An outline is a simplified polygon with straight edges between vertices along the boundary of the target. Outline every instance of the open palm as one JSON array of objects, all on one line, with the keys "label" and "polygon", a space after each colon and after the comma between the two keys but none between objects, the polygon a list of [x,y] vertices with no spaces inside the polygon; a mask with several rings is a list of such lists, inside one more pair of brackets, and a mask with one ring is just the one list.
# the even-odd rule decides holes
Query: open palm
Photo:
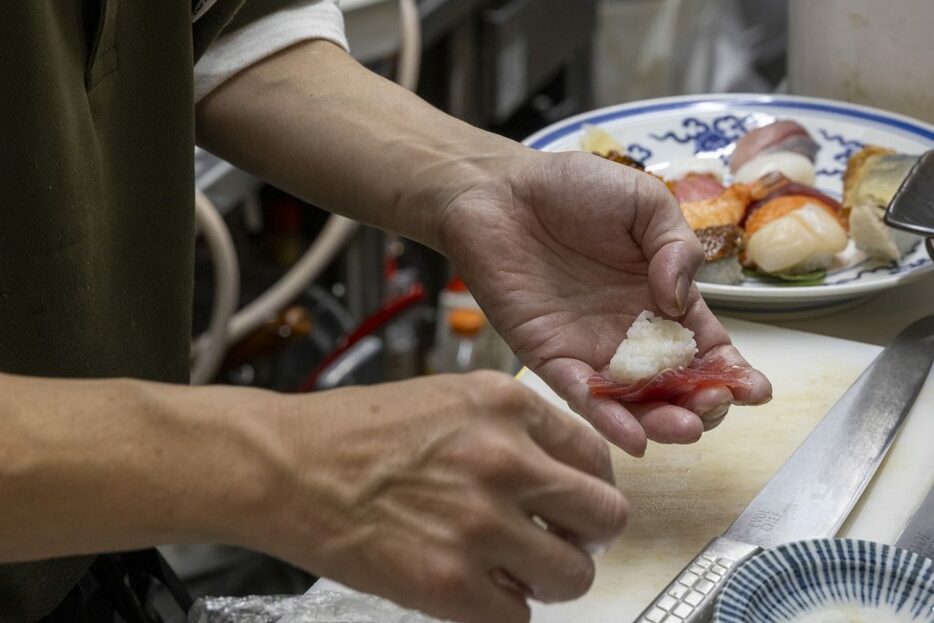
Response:
[{"label": "open palm", "polygon": [[635,317],[644,309],[675,318],[695,332],[700,356],[718,355],[737,365],[748,365],[731,345],[728,336],[693,286],[693,275],[704,259],[700,245],[686,224],[673,197],[656,178],[585,153],[541,154],[530,152],[510,165],[497,183],[474,187],[458,196],[445,210],[445,248],[494,325],[523,361],[611,441],[633,455],[643,454],[647,437],[659,442],[687,443],[697,440],[705,429],[717,425],[732,403],[754,404],[769,400],[772,390],[765,377],[754,371],[750,391],[733,393],[724,386],[703,389],[680,399],[678,404],[657,403],[627,404],[591,395],[585,382],[594,372],[606,366]]}]

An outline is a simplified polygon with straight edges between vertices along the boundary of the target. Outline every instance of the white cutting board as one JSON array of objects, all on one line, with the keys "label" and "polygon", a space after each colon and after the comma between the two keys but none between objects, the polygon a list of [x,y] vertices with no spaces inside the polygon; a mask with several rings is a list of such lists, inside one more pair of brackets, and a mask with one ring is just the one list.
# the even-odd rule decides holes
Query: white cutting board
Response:
[{"label": "white cutting board", "polygon": [[[633,620],[655,596],[710,539],[722,533],[881,349],[876,346],[727,319],[723,321],[745,358],[769,376],[774,388],[774,401],[762,407],[734,409],[722,425],[691,446],[650,446],[644,459],[635,459],[615,452],[616,480],[632,504],[631,520],[622,538],[599,561],[594,588],[581,600],[564,604],[533,607],[533,623],[621,623]],[[839,535],[892,543],[934,482],[934,383],[929,379],[885,463]],[[556,403],[566,405],[530,372],[520,379]]]}]

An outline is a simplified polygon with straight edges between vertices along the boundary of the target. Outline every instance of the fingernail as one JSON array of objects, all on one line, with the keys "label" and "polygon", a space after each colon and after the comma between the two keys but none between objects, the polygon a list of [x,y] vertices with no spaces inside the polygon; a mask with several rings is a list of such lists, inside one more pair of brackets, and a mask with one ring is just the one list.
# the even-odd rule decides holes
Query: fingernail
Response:
[{"label": "fingernail", "polygon": [[602,557],[610,548],[611,543],[597,543],[591,542],[583,545],[583,549],[594,559]]},{"label": "fingernail", "polygon": [[715,421],[724,417],[727,413],[732,403],[725,403],[709,410],[705,413],[699,414],[702,420],[709,421]]},{"label": "fingernail", "polygon": [[681,317],[685,314],[690,285],[690,281],[684,273],[680,273],[678,277],[676,285],[675,294],[676,303]]}]

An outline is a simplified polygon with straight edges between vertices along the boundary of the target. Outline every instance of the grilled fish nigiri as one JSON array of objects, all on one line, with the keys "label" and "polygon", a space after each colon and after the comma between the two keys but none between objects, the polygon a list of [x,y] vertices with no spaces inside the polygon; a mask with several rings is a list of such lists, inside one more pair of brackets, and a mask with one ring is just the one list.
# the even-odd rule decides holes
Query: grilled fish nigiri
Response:
[{"label": "grilled fish nigiri", "polygon": [[745,242],[745,235],[743,230],[735,225],[724,225],[694,231],[704,250],[705,254],[705,262],[696,274],[696,280],[700,282],[734,285],[743,282],[743,271],[739,260],[739,256]]},{"label": "grilled fish nigiri", "polygon": [[681,210],[692,230],[696,230],[727,225],[739,225],[745,218],[749,207],[752,203],[765,197],[779,185],[787,182],[786,178],[778,172],[773,172],[751,183],[745,184],[732,184],[717,196],[699,201],[690,201],[681,203]]},{"label": "grilled fish nigiri", "polygon": [[849,161],[844,179],[844,208],[849,214],[849,223],[852,236],[857,247],[871,257],[888,261],[898,261],[912,246],[919,237],[886,226],[883,221],[884,211],[919,157],[899,154],[891,150],[870,146],[855,154]]},{"label": "grilled fish nigiri", "polygon": [[746,260],[764,272],[778,274],[801,274],[829,268],[835,254],[844,250],[848,242],[845,219],[831,207],[809,195],[784,195],[768,202],[751,215],[746,223],[746,231],[749,237],[745,252]]},{"label": "grilled fish nigiri", "polygon": [[692,230],[696,230],[725,225],[736,225],[740,223],[745,215],[747,208],[753,200],[748,186],[744,184],[733,184],[717,196],[706,200],[687,202],[681,204],[682,212]]}]

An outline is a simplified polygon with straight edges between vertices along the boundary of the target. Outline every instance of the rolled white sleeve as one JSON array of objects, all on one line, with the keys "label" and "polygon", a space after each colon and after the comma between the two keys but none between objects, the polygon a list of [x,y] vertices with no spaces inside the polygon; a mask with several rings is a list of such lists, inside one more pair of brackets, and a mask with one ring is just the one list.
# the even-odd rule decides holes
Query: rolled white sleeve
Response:
[{"label": "rolled white sleeve", "polygon": [[198,61],[194,68],[194,80],[195,102],[199,101],[238,72],[288,47],[307,40],[318,39],[328,40],[347,50],[349,46],[345,35],[343,17],[336,0],[297,0],[292,7],[261,18],[233,32],[219,37]]}]

